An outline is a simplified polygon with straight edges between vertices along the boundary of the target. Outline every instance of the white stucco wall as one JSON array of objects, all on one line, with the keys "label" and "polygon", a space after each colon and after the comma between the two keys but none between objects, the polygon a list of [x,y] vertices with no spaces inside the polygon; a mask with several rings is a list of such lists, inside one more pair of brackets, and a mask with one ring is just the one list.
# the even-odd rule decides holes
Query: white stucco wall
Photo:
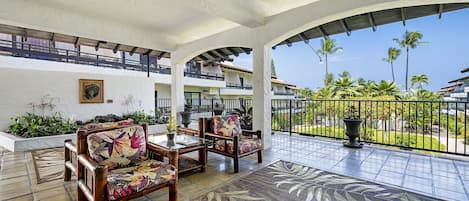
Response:
[{"label": "white stucco wall", "polygon": [[171,97],[171,89],[170,85],[162,84],[155,84],[155,91],[159,92],[158,93],[158,99],[170,99]]},{"label": "white stucco wall", "polygon": [[[154,110],[154,80],[141,76],[109,75],[94,73],[76,72],[50,71],[26,69],[20,69],[9,66],[7,62],[0,62],[0,94],[2,94],[0,101],[0,130],[5,130],[10,122],[9,118],[15,116],[23,114],[26,112],[32,112],[32,108],[28,104],[32,102],[39,103],[44,95],[49,95],[54,98],[56,107],[54,111],[58,112],[64,117],[76,120],[89,120],[95,116],[112,113],[120,115],[126,113],[142,109],[148,112]],[[79,79],[100,79],[104,80],[104,103],[96,104],[79,104]],[[57,65],[68,65],[63,63],[53,62],[47,62],[52,69]],[[125,105],[122,103],[130,97],[133,100],[131,104]],[[112,103],[107,103],[107,100],[112,100]],[[33,63],[36,61],[28,59]]]}]

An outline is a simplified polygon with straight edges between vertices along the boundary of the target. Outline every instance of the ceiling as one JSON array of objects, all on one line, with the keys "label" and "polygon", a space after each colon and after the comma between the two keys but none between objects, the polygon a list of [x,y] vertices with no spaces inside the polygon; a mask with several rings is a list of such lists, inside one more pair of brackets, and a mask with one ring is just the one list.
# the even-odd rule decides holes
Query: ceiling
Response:
[{"label": "ceiling", "polygon": [[163,35],[167,35],[175,39],[179,43],[185,43],[198,39],[239,26],[257,27],[263,25],[265,18],[298,7],[317,1],[318,0],[206,0],[102,0],[82,0],[78,1],[62,0],[36,0],[35,3],[65,11],[109,21],[117,21],[123,24],[130,24]]}]

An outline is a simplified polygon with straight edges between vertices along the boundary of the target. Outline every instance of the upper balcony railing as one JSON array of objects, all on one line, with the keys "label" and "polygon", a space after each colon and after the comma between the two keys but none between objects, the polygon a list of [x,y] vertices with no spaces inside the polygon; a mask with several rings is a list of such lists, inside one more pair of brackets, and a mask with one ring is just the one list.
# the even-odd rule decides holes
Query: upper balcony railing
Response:
[{"label": "upper balcony railing", "polygon": [[275,92],[274,90],[274,95],[286,95],[290,96],[295,95],[294,92]]},{"label": "upper balcony railing", "polygon": [[252,85],[243,85],[236,83],[227,83],[226,85],[226,89],[227,88],[242,89],[251,90],[253,89]]},{"label": "upper balcony railing", "polygon": [[187,77],[197,78],[202,79],[207,79],[211,80],[224,81],[224,75],[213,73],[198,71],[193,71],[185,70],[184,72],[184,76]]},{"label": "upper balcony railing", "polygon": [[[43,60],[71,63],[89,65],[112,68],[147,72],[148,64],[142,64],[139,60],[125,59],[117,57],[113,57],[104,55],[93,54],[79,51],[32,44],[25,42],[21,42],[5,40],[0,40],[0,55],[4,55],[18,57],[29,58]],[[150,64],[150,72],[165,74],[171,74],[171,66],[159,65]]]}]

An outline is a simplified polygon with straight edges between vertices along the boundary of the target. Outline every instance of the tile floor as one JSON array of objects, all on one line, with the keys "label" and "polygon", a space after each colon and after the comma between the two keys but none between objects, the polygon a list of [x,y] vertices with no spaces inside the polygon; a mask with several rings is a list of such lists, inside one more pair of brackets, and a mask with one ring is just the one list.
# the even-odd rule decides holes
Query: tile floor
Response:
[{"label": "tile floor", "polygon": [[[273,136],[273,145],[271,149],[264,151],[264,164],[257,164],[255,157],[250,157],[240,160],[240,173],[234,175],[231,160],[215,154],[209,154],[209,163],[206,173],[194,173],[181,176],[179,186],[180,200],[186,200],[202,191],[244,175],[277,160],[284,160],[295,162],[329,171],[395,186],[449,200],[469,200],[469,158],[460,160],[420,154],[412,152],[391,150],[373,146],[367,146],[362,149],[354,149],[344,148],[340,142],[300,136],[292,136],[277,134]],[[65,182],[58,180],[40,184],[36,184],[36,178],[30,152],[21,152],[13,153],[0,148],[0,200],[75,200],[76,191],[74,182]],[[136,200],[167,200],[167,188],[148,195]]]}]

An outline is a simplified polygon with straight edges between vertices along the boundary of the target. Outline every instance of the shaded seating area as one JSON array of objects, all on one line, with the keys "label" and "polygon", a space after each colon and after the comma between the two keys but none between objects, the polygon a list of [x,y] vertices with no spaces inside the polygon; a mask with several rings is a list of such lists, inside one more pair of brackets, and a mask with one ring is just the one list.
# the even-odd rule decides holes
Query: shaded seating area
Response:
[{"label": "shaded seating area", "polygon": [[218,116],[207,118],[199,118],[199,136],[203,136],[207,139],[213,140],[213,146],[207,150],[233,159],[234,165],[234,171],[235,173],[239,172],[239,159],[258,153],[257,154],[258,163],[262,163],[262,138],[261,131],[254,131],[242,130],[240,126],[239,117],[236,115],[229,115],[225,116]]},{"label": "shaded seating area", "polygon": [[[173,152],[169,153],[169,163],[163,162],[163,157],[147,148],[148,136],[148,129],[146,125],[135,125],[130,122],[122,121],[124,122],[100,124],[90,124],[83,127],[77,131],[77,143],[76,147],[69,141],[65,141],[66,153],[65,161],[66,167],[64,180],[69,181],[73,172],[77,177],[77,200],[127,200],[140,197],[157,190],[167,187],[169,187],[169,200],[177,200],[177,170],[175,167],[177,163],[177,153]],[[73,157],[76,150],[77,160]]]}]

